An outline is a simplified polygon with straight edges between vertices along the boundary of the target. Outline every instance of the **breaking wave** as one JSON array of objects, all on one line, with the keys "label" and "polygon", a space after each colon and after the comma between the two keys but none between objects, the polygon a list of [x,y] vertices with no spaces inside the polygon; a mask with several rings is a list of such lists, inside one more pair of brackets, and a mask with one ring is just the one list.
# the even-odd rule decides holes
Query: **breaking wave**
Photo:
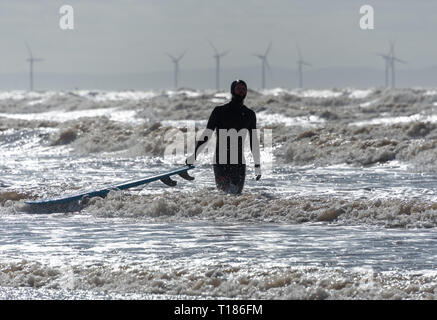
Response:
[{"label": "breaking wave", "polygon": [[[268,273],[262,268],[226,265],[214,265],[199,267],[192,269],[189,265],[152,267],[139,264],[110,266],[89,264],[72,266],[50,266],[34,261],[23,260],[14,262],[0,262],[0,299],[32,299],[32,294],[38,297],[45,296],[49,299],[57,299],[64,295],[67,300],[73,293],[75,299],[140,299],[149,298],[154,295],[165,298],[172,297],[222,298],[233,299],[297,299],[301,300],[388,299],[398,300],[409,299],[435,299],[437,292],[435,284],[437,280],[435,273],[418,275],[413,273],[377,272],[365,268],[350,270],[339,268],[305,267],[273,267]],[[7,287],[16,289],[9,291]],[[16,296],[18,288],[20,295]]]},{"label": "breaking wave", "polygon": [[[291,165],[307,165],[326,166],[344,163],[359,166],[366,166],[389,162],[395,160],[408,163],[412,170],[437,172],[437,158],[434,149],[437,142],[436,113],[437,96],[430,90],[423,89],[363,90],[344,89],[340,90],[296,90],[275,89],[258,92],[250,91],[246,104],[258,112],[258,128],[271,129],[273,133],[273,148],[276,161]],[[30,93],[20,92],[5,92],[0,94],[0,130],[49,127],[57,129],[48,140],[41,141],[53,146],[68,145],[73,153],[81,154],[125,151],[130,156],[144,155],[163,156],[165,142],[162,136],[173,137],[171,130],[183,130],[188,121],[195,121],[196,130],[201,130],[214,105],[227,101],[229,94],[211,91],[180,90],[182,91],[120,92],[90,91]]]},{"label": "breaking wave", "polygon": [[307,197],[303,196],[287,197],[276,197],[269,193],[250,192],[238,196],[222,194],[212,189],[192,192],[177,192],[177,196],[172,192],[161,192],[150,194],[139,194],[117,191],[111,191],[106,198],[94,197],[79,206],[69,206],[69,208],[59,205],[51,211],[49,207],[36,207],[25,204],[23,199],[29,198],[27,194],[6,193],[0,194],[0,214],[60,212],[71,211],[100,218],[114,218],[135,219],[154,222],[177,222],[203,220],[222,222],[268,223],[287,223],[291,224],[312,223],[334,223],[338,225],[370,225],[388,228],[432,228],[437,227],[437,203],[433,201],[420,199],[377,198],[373,199],[342,199],[338,197]]},{"label": "breaking wave", "polygon": [[[403,89],[383,90],[374,88],[366,90],[344,89],[322,90],[298,90],[276,89],[260,91],[249,91],[246,104],[257,112],[259,129],[272,129],[274,166],[290,168],[300,166],[325,167],[343,164],[358,168],[375,168],[381,164],[400,163],[415,173],[437,172],[437,126],[436,122],[437,94],[431,89]],[[22,152],[40,155],[51,150],[74,157],[123,157],[133,159],[140,157],[162,159],[166,147],[178,133],[186,133],[187,122],[200,131],[214,106],[226,102],[229,97],[229,93],[210,90],[200,91],[185,89],[178,91],[115,92],[97,91],[48,92],[30,92],[13,91],[0,93],[0,127],[1,147],[9,151],[8,155],[17,155],[10,150],[26,147]],[[311,198],[301,195],[278,198],[257,192],[236,197],[227,197],[214,191],[186,193],[177,199],[164,192],[158,196],[127,194],[129,201],[118,201],[120,194],[104,199],[91,199],[83,210],[97,216],[115,216],[175,219],[194,217],[202,219],[240,219],[250,221],[284,221],[294,223],[321,221],[335,221],[339,223],[364,223],[395,227],[435,227],[435,204],[431,202],[406,199],[405,204],[397,199],[369,199]],[[7,213],[21,204],[21,196],[30,192],[8,188],[2,195],[0,209]],[[8,181],[3,181],[2,187],[7,189]]]}]

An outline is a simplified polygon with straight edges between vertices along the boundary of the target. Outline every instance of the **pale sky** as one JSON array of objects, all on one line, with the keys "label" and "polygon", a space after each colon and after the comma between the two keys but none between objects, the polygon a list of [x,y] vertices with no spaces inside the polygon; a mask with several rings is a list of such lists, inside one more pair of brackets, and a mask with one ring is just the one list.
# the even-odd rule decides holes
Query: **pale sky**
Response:
[{"label": "pale sky", "polygon": [[[269,42],[273,42],[269,59],[271,66],[294,67],[296,57],[295,42],[299,43],[305,59],[320,67],[347,66],[375,66],[379,61],[371,54],[388,51],[388,40],[396,41],[396,51],[399,57],[410,62],[410,67],[420,68],[437,64],[437,1],[430,0],[408,1],[381,0],[377,1],[359,0],[307,0],[303,1],[281,0],[222,0],[218,1],[200,0],[74,0],[68,1],[46,0],[0,0],[0,36],[2,43],[0,73],[21,72],[27,70],[24,42],[29,42],[35,55],[46,59],[44,70],[48,72],[88,72],[92,73],[113,72],[141,72],[167,70],[173,68],[164,52],[179,54],[186,50],[186,55],[183,61],[185,68],[205,68],[213,66],[212,50],[206,40],[210,40],[221,50],[230,50],[230,54],[222,62],[228,66],[254,65],[259,62],[251,54],[264,52]],[[365,32],[359,28],[359,8],[365,4],[373,5],[375,12],[375,30]],[[59,29],[59,9],[64,3],[74,7],[75,29],[70,31]]]},{"label": "pale sky", "polygon": [[[45,58],[44,62],[38,65],[38,69],[47,73],[86,74],[146,73],[172,70],[173,66],[165,52],[177,55],[187,51],[181,63],[181,70],[214,68],[213,52],[207,41],[211,40],[219,50],[231,51],[221,62],[225,68],[249,67],[258,66],[260,61],[252,54],[264,52],[271,40],[272,46],[268,59],[273,67],[296,68],[296,46],[298,42],[305,59],[313,64],[314,68],[351,67],[362,67],[383,69],[383,61],[374,53],[386,53],[389,49],[389,41],[395,41],[398,58],[408,61],[408,65],[399,65],[400,69],[419,69],[437,65],[437,1],[433,0],[298,0],[72,0],[0,0],[0,37],[2,45],[0,52],[0,74],[28,72],[27,53],[24,43],[29,42],[35,57]],[[360,7],[367,4],[372,5],[375,11],[375,29],[364,31],[359,28]],[[59,26],[60,7],[67,4],[74,8],[75,30],[61,30]]]}]

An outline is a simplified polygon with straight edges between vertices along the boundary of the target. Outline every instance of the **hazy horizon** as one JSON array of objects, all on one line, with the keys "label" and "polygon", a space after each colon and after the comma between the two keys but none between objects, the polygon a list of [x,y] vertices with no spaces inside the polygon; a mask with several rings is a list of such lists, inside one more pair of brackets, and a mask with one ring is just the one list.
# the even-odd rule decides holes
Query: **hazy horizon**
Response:
[{"label": "hazy horizon", "polygon": [[[424,0],[402,3],[392,0],[375,1],[337,0],[328,2],[321,0],[297,1],[273,0],[268,2],[259,0],[224,1],[192,0],[179,1],[163,0],[90,1],[78,0],[67,2],[57,0],[23,1],[3,0],[0,6],[0,33],[4,49],[0,54],[0,90],[28,89],[28,55],[24,42],[30,43],[34,56],[46,59],[35,64],[35,90],[84,87],[106,76],[104,88],[120,88],[133,87],[140,88],[173,87],[173,65],[165,52],[177,55],[187,51],[181,62],[180,87],[215,87],[213,50],[207,41],[212,41],[220,51],[231,51],[222,60],[221,87],[226,89],[229,81],[237,77],[244,78],[255,87],[261,87],[261,62],[252,54],[264,52],[271,40],[272,48],[268,58],[274,72],[267,74],[267,87],[292,87],[297,85],[296,73],[297,43],[301,49],[304,57],[313,66],[304,69],[304,87],[348,86],[379,86],[384,84],[384,60],[375,53],[388,53],[390,40],[395,42],[396,55],[409,63],[397,65],[398,86],[437,86],[434,76],[437,64],[437,44],[431,41],[437,28],[437,3]],[[363,30],[359,29],[360,7],[366,4],[373,5],[375,12],[375,30]],[[75,30],[60,30],[59,25],[59,7],[69,3],[74,9]],[[126,85],[120,78],[126,75],[144,75]],[[52,75],[62,76],[62,86]],[[353,70],[364,70],[357,75]]]},{"label": "hazy horizon", "polygon": [[[111,74],[76,74],[36,73],[35,78],[35,91],[56,90],[95,89],[100,90],[136,90],[173,89],[173,74],[171,70],[166,72]],[[302,88],[320,89],[347,88],[345,87],[361,89],[384,87],[384,69],[361,68],[357,69],[353,68],[338,69],[334,68],[307,71],[305,75],[305,84]],[[428,70],[398,70],[398,88],[413,87],[437,88],[437,66]],[[181,70],[179,82],[179,88],[205,89],[215,89],[215,69],[205,69],[203,70]],[[236,78],[245,79],[251,89],[261,89],[260,67],[239,68],[223,68],[222,72],[220,90],[228,90],[231,81]],[[267,88],[298,88],[298,77],[295,70],[273,68],[273,78],[267,78]],[[15,74],[0,74],[0,90],[29,90],[29,73],[17,73]]]}]

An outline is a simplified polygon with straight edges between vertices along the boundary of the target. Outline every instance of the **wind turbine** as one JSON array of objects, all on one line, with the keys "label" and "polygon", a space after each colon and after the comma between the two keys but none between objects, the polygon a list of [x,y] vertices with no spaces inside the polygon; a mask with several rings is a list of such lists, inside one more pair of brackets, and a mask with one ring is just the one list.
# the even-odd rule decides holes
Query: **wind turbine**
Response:
[{"label": "wind turbine", "polygon": [[296,45],[297,50],[298,54],[298,61],[297,61],[299,77],[299,88],[302,88],[303,86],[303,66],[310,66],[312,65],[302,59],[302,57],[300,49],[298,45]]},{"label": "wind turbine", "polygon": [[396,57],[394,51],[394,43],[390,41],[390,50],[388,54],[376,54],[384,59],[385,65],[385,86],[388,87],[389,85],[389,78],[391,75],[391,87],[394,88],[396,84],[395,66],[395,62],[406,63],[406,62]]},{"label": "wind turbine", "polygon": [[391,59],[389,54],[376,54],[384,59],[385,67],[385,87],[388,87],[389,85],[389,78],[390,64],[390,59]]},{"label": "wind turbine", "polygon": [[271,72],[271,69],[268,63],[267,56],[270,50],[271,46],[272,43],[270,42],[269,46],[268,46],[266,51],[265,51],[264,55],[259,54],[255,54],[253,55],[261,59],[262,63],[262,89],[265,89],[265,74],[266,66]]},{"label": "wind turbine", "polygon": [[400,59],[395,56],[394,47],[394,43],[392,42],[390,42],[390,62],[392,82],[392,88],[395,88],[396,83],[395,72],[395,62],[399,62],[405,64],[407,62]]},{"label": "wind turbine", "polygon": [[33,65],[35,62],[39,62],[44,60],[41,58],[34,58],[32,53],[31,49],[27,43],[25,43],[26,46],[29,54],[29,58],[25,61],[28,61],[30,66],[30,76],[29,74],[30,80],[30,91],[33,91],[34,85],[33,86],[34,81],[33,76]]},{"label": "wind turbine", "polygon": [[174,73],[174,86],[176,90],[178,88],[178,84],[179,66],[179,62],[183,57],[185,54],[185,52],[178,57],[177,58],[172,55],[168,53],[167,54],[173,62],[175,66]]},{"label": "wind turbine", "polygon": [[219,90],[220,88],[220,58],[224,56],[229,53],[229,51],[225,51],[221,53],[219,53],[219,52],[215,46],[209,40],[209,42],[215,53],[213,56],[215,58],[216,62],[216,89]]}]

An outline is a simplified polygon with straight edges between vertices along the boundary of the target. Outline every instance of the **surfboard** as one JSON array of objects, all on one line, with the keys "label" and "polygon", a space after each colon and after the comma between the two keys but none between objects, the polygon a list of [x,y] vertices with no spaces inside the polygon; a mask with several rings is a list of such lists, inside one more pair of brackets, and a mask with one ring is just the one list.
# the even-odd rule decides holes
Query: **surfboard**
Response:
[{"label": "surfboard", "polygon": [[136,180],[132,180],[112,185],[95,190],[90,190],[70,195],[55,198],[27,201],[24,203],[31,205],[45,205],[60,204],[82,200],[86,198],[90,198],[98,196],[104,197],[112,190],[123,190],[142,185],[150,183],[154,181],[160,180],[164,183],[170,186],[174,186],[178,183],[176,181],[171,179],[171,176],[178,175],[186,180],[192,181],[195,178],[188,174],[188,170],[195,168],[193,165],[188,165],[181,168],[163,173],[153,176]]}]

